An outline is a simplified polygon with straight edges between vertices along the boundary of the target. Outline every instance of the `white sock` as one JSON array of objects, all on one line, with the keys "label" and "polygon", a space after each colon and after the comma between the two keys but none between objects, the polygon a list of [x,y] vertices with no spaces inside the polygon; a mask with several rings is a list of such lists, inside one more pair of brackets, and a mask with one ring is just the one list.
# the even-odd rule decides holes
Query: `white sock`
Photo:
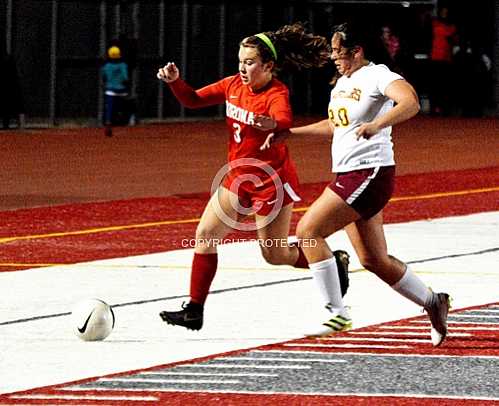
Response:
[{"label": "white sock", "polygon": [[321,295],[326,305],[330,305],[328,307],[331,312],[338,312],[341,314],[346,313],[343,303],[337,266],[335,258],[334,257],[318,262],[309,264],[309,267],[312,272],[313,279],[314,279]]},{"label": "white sock", "polygon": [[393,289],[403,296],[415,303],[421,306],[425,306],[426,303],[428,303],[432,296],[431,290],[422,282],[420,278],[415,275],[409,267],[407,267],[405,272],[401,279],[390,287],[394,288]]}]

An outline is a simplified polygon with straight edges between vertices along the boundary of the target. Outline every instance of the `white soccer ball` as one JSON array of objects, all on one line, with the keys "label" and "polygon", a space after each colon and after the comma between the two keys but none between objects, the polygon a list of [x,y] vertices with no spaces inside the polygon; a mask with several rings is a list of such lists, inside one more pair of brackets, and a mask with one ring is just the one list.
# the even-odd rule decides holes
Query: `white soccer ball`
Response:
[{"label": "white soccer ball", "polygon": [[97,299],[87,299],[79,302],[75,305],[71,315],[73,329],[76,336],[85,341],[97,341],[104,340],[113,330],[115,322],[115,318],[113,310],[108,304],[101,300]]}]

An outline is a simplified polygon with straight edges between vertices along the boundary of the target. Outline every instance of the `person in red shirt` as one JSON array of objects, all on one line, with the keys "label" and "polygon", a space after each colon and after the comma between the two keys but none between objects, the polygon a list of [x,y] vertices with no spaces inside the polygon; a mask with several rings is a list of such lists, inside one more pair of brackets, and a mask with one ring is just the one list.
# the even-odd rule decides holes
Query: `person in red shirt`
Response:
[{"label": "person in red shirt", "polygon": [[454,88],[458,85],[455,83],[454,60],[453,49],[457,42],[457,28],[449,19],[449,9],[446,7],[441,7],[438,13],[438,17],[432,20],[432,37],[431,60],[432,72],[430,92],[430,106],[432,114],[441,115],[439,114],[447,115],[452,111],[451,101],[456,92]]},{"label": "person in red shirt", "polygon": [[[194,330],[202,329],[204,306],[211,284],[216,273],[218,260],[217,246],[232,230],[256,230],[263,256],[268,263],[277,265],[286,264],[301,268],[307,268],[308,264],[300,246],[287,243],[293,203],[300,200],[298,193],[298,177],[286,145],[282,142],[273,143],[267,148],[261,148],[270,133],[289,129],[293,121],[288,88],[274,76],[282,69],[318,67],[325,65],[328,61],[330,53],[326,39],[306,32],[302,24],[296,23],[282,27],[276,31],[256,34],[243,39],[239,48],[239,72],[200,89],[195,90],[180,78],[178,67],[171,61],[158,70],[157,77],[167,83],[179,102],[188,108],[198,108],[225,103],[227,128],[229,133],[228,164],[219,171],[212,185],[212,196],[205,209],[196,231],[195,248],[191,271],[190,300],[180,311],[163,311],[159,314],[165,322]],[[336,251],[344,293],[348,286],[348,255],[343,251]],[[254,223],[247,223],[242,220],[254,213]]]},{"label": "person in red shirt", "polygon": [[432,40],[431,59],[434,61],[439,61],[452,62],[453,58],[453,46],[457,44],[457,29],[455,25],[450,22],[448,17],[449,11],[447,7],[443,7],[439,9],[438,17],[432,21]]}]

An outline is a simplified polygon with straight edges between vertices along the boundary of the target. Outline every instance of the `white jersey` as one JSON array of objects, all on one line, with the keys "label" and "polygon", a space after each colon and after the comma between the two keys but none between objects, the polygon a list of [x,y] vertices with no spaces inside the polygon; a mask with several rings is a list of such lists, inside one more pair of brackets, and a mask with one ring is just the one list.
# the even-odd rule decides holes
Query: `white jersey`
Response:
[{"label": "white jersey", "polygon": [[392,127],[386,127],[367,140],[363,138],[357,139],[355,131],[363,123],[369,122],[382,115],[393,107],[393,101],[384,95],[386,87],[395,80],[403,79],[401,76],[389,70],[385,65],[370,63],[356,71],[349,77],[341,76],[332,90],[328,111],[329,117],[335,126],[333,142],[331,148],[333,168],[335,173],[380,166],[395,165],[391,135]]}]

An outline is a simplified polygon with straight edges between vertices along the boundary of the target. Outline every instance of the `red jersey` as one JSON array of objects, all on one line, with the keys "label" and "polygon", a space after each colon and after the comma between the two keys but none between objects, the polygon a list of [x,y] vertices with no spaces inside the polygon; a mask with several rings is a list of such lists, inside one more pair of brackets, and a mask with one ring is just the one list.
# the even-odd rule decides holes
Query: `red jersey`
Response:
[{"label": "red jersey", "polygon": [[432,30],[433,28],[433,38],[431,55],[431,59],[437,61],[443,61],[452,62],[452,43],[457,33],[457,30],[455,26],[438,20],[434,20]]},{"label": "red jersey", "polygon": [[[248,85],[243,84],[239,74],[225,78],[196,91],[180,79],[170,83],[170,87],[178,100],[187,108],[199,108],[226,102],[226,121],[230,136],[228,144],[228,162],[243,158],[253,158],[264,162],[274,169],[284,184],[287,180],[286,172],[290,171],[294,173],[295,169],[289,158],[289,153],[286,145],[282,143],[272,144],[270,148],[261,151],[260,147],[264,142],[269,133],[290,128],[292,123],[292,114],[289,99],[289,91],[283,83],[274,78],[263,88],[254,93]],[[262,131],[252,126],[255,115],[262,115],[271,117],[277,122],[277,127],[270,131]],[[264,183],[271,181],[266,174],[253,167],[237,167],[237,174],[246,173],[257,174]],[[236,174],[231,171],[231,177]]]}]

